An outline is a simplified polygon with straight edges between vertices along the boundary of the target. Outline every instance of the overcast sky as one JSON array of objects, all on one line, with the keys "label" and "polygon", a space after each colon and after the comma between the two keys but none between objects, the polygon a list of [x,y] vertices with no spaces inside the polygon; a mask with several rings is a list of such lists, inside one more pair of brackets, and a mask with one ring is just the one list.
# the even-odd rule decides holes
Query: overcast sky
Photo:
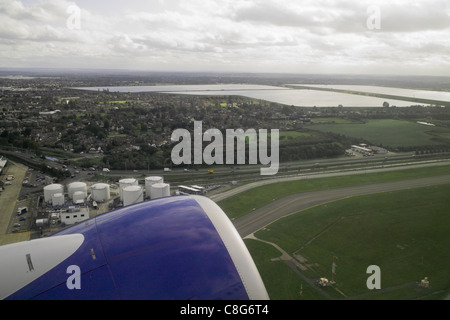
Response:
[{"label": "overcast sky", "polygon": [[304,0],[143,0],[110,1],[76,0],[0,0],[0,67],[106,68],[147,70],[318,73],[368,73],[450,75],[450,0],[400,0],[378,1]]}]

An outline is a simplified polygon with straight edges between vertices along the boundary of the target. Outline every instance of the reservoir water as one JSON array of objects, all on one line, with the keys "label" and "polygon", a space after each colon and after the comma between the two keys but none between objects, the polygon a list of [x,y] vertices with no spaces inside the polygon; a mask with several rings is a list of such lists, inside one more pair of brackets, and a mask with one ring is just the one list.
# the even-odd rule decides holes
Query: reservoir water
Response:
[{"label": "reservoir water", "polygon": [[[247,84],[219,84],[215,85],[173,85],[151,86],[95,87],[78,87],[73,89],[96,91],[110,90],[110,92],[133,93],[149,92],[173,94],[198,95],[208,95],[219,96],[234,95],[241,96],[289,105],[308,107],[336,107],[340,105],[347,107],[382,107],[384,102],[388,102],[390,106],[404,107],[419,104],[414,102],[352,94],[311,89]],[[322,85],[307,85],[299,84],[298,86],[313,86],[325,88],[330,88],[395,95],[410,97],[423,97],[430,99],[450,101],[450,92],[443,92],[380,87],[358,86]]]},{"label": "reservoir water", "polygon": [[361,92],[374,93],[407,97],[411,97],[415,98],[437,100],[450,102],[450,92],[444,91],[419,90],[415,89],[410,89],[389,87],[371,86],[347,85],[328,85],[306,84],[293,84],[290,86],[303,86],[329,89],[348,90]]}]

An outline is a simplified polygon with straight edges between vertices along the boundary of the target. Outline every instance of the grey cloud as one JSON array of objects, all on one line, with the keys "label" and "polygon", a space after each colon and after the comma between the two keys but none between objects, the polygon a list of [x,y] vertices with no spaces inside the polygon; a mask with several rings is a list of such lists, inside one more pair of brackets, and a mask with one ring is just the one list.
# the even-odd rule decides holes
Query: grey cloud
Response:
[{"label": "grey cloud", "polygon": [[271,3],[265,3],[258,6],[256,3],[251,6],[243,8],[236,12],[232,18],[236,21],[240,22],[245,21],[261,23],[267,23],[276,25],[287,26],[305,26],[311,22],[310,17],[302,17],[300,14],[288,11],[282,8]]},{"label": "grey cloud", "polygon": [[245,21],[254,23],[305,28],[311,32],[319,34],[340,33],[356,33],[367,32],[367,21],[370,15],[367,10],[371,5],[380,8],[380,19],[383,32],[410,32],[428,30],[441,30],[450,28],[450,2],[442,0],[434,1],[398,2],[388,1],[384,2],[376,1],[324,1],[311,2],[303,8],[288,5],[292,2],[284,4],[271,1],[256,1],[246,7],[238,9],[232,18],[239,22]]},{"label": "grey cloud", "polygon": [[319,2],[315,3],[311,2],[309,6],[289,6],[290,2],[280,3],[261,1],[263,2],[255,2],[250,6],[238,10],[232,18],[236,21],[242,22],[244,21],[277,26],[297,27],[306,29],[310,32],[320,34],[328,34],[332,32],[359,32],[366,24],[366,7],[359,4],[351,6],[339,3],[328,2],[320,6]]},{"label": "grey cloud", "polygon": [[[335,0],[303,0],[299,1],[267,0],[199,0],[179,1],[173,0],[144,2],[137,0],[103,2],[103,1],[76,0],[82,11],[82,21],[81,30],[70,30],[66,27],[67,7],[75,2],[63,0],[0,0],[0,39],[2,64],[21,63],[25,60],[41,63],[47,59],[49,64],[77,61],[96,66],[100,55],[103,66],[120,64],[122,68],[128,65],[148,67],[159,66],[158,61],[166,61],[168,65],[182,66],[185,62],[191,67],[206,68],[210,66],[237,66],[251,70],[277,70],[281,64],[287,70],[294,72],[306,66],[319,68],[322,64],[351,65],[401,64],[405,59],[426,61],[431,65],[448,61],[450,6],[447,0],[419,1],[414,2],[378,0],[353,1]],[[381,30],[369,30],[366,24],[368,17],[367,8],[374,4],[381,9]],[[102,6],[108,6],[107,11],[102,11]]]},{"label": "grey cloud", "polygon": [[388,4],[381,6],[381,30],[388,32],[401,32],[408,33],[417,31],[436,30],[442,30],[450,28],[450,5],[448,1],[432,1],[422,2],[419,3],[407,2],[400,5]]},{"label": "grey cloud", "polygon": [[3,14],[13,19],[16,19],[30,23],[40,22],[41,23],[60,22],[64,22],[67,15],[67,9],[72,3],[62,0],[43,0],[37,1],[26,7],[21,1],[15,0],[3,0],[0,4],[0,14]]}]

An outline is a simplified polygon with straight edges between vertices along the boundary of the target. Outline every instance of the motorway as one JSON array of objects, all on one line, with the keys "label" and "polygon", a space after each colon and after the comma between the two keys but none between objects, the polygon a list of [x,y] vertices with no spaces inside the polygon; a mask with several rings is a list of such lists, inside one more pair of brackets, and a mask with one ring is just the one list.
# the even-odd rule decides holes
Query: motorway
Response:
[{"label": "motorway", "polygon": [[246,215],[232,221],[242,238],[244,238],[278,220],[289,215],[315,206],[342,199],[350,197],[377,193],[394,191],[435,185],[450,184],[450,175],[406,180],[360,186],[357,186],[303,193],[292,195],[276,200],[265,206],[257,209]]},{"label": "motorway", "polygon": [[348,170],[339,169],[312,173],[287,175],[279,177],[269,178],[255,182],[243,185],[239,187],[231,189],[231,190],[210,196],[210,198],[216,202],[221,201],[238,194],[251,189],[262,186],[275,183],[285,182],[308,179],[323,178],[352,175],[365,174],[395,171],[439,166],[450,165],[450,160],[444,159],[446,160],[435,160],[421,161],[410,163],[406,163],[387,165],[368,167],[348,169]]}]

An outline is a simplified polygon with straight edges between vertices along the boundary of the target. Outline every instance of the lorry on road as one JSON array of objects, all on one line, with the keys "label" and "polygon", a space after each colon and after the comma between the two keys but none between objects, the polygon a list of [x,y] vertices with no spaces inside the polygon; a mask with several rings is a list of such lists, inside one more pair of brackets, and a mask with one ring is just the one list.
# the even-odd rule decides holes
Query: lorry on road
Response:
[{"label": "lorry on road", "polygon": [[17,215],[21,215],[27,212],[27,207],[19,207],[17,211]]}]

